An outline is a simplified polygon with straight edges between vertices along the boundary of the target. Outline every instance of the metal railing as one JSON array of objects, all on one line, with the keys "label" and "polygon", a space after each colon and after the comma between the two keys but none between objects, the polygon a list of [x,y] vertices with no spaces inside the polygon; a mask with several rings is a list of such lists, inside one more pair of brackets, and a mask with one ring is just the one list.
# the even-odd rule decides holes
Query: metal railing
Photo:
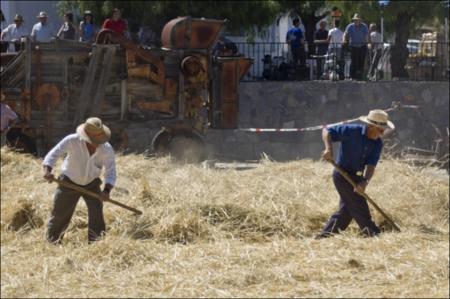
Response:
[{"label": "metal railing", "polygon": [[[237,42],[236,45],[238,49],[238,54],[253,59],[254,63],[242,81],[285,80],[340,80],[351,79],[376,81],[383,80],[398,80],[392,76],[390,60],[393,51],[394,45],[389,43],[366,45],[365,59],[362,71],[357,77],[351,67],[352,55],[351,47],[338,44],[329,44],[327,53],[323,55],[316,55],[307,51],[305,46],[305,65],[294,63],[291,49],[287,43],[249,43]],[[445,81],[449,79],[449,43],[430,41],[415,43],[407,43],[407,49],[409,56],[406,63],[404,75],[397,79],[417,81]]]},{"label": "metal railing", "polygon": [[[356,76],[352,69],[352,52],[350,47],[339,44],[329,44],[327,53],[323,55],[311,54],[306,47],[303,55],[306,63],[302,65],[298,62],[294,63],[291,49],[287,43],[266,42],[262,43],[247,43],[240,42],[236,43],[239,55],[253,59],[253,64],[241,81],[286,80],[339,80],[352,79],[378,81],[394,80],[391,69],[390,56],[395,45],[388,43],[369,45],[366,52],[364,65],[361,73]],[[449,43],[432,41],[428,41],[407,44],[407,51],[409,52],[403,77],[398,79],[416,81],[449,81]],[[24,49],[24,41],[9,42],[1,41],[2,51],[17,52]],[[373,49],[379,49],[378,53]]]}]

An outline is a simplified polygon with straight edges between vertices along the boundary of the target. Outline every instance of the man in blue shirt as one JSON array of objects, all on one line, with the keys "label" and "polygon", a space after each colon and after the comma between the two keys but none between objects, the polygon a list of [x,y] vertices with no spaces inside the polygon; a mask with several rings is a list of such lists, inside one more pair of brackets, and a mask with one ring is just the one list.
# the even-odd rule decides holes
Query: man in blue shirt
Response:
[{"label": "man in blue shirt", "polygon": [[349,24],[346,28],[344,34],[344,43],[350,42],[349,43],[351,54],[350,77],[353,79],[362,80],[363,78],[364,67],[365,57],[367,50],[367,45],[369,41],[369,32],[366,24],[362,23],[361,19],[357,13],[353,16],[353,23]]},{"label": "man in blue shirt", "polygon": [[286,43],[290,44],[293,61],[294,65],[298,65],[300,62],[300,65],[305,65],[306,61],[306,57],[304,47],[304,38],[302,30],[299,28],[300,24],[300,19],[296,17],[293,21],[294,28],[292,28],[287,32],[286,37]]},{"label": "man in blue shirt", "polygon": [[336,171],[333,172],[333,181],[340,196],[339,210],[333,214],[321,232],[316,238],[323,238],[328,237],[335,233],[345,230],[354,218],[364,235],[370,236],[374,236],[380,233],[380,230],[372,220],[369,208],[365,198],[359,194],[364,191],[372,177],[380,157],[383,145],[381,138],[386,129],[394,129],[393,123],[388,120],[388,114],[382,110],[371,110],[368,116],[360,116],[360,120],[366,123],[364,125],[352,124],[334,126],[323,130],[322,137],[325,147],[322,157],[326,160],[333,160],[332,142],[341,142],[339,149],[337,160],[337,164],[348,173],[348,174],[357,185],[354,189],[351,184],[347,182],[343,176]]}]

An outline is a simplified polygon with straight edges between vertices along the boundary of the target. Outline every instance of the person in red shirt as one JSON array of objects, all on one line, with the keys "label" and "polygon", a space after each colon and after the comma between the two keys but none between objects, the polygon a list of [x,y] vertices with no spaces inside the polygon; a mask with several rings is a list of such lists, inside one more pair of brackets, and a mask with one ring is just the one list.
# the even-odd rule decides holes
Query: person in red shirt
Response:
[{"label": "person in red shirt", "polygon": [[109,18],[105,20],[103,24],[102,29],[109,29],[117,33],[122,36],[126,37],[127,35],[128,27],[126,21],[121,18],[121,11],[118,9],[116,7],[113,11],[112,18]]}]

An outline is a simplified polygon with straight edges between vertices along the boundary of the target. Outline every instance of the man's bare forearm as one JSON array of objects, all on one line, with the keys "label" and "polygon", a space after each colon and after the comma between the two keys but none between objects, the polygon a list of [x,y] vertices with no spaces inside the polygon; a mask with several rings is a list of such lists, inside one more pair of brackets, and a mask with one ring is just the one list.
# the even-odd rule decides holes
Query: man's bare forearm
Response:
[{"label": "man's bare forearm", "polygon": [[367,183],[371,180],[374,174],[375,170],[375,166],[371,165],[367,165],[365,171],[364,175],[364,179],[368,182]]},{"label": "man's bare forearm", "polygon": [[322,132],[322,138],[324,145],[326,149],[331,151],[332,150],[332,146],[331,137],[327,129],[323,129]]}]

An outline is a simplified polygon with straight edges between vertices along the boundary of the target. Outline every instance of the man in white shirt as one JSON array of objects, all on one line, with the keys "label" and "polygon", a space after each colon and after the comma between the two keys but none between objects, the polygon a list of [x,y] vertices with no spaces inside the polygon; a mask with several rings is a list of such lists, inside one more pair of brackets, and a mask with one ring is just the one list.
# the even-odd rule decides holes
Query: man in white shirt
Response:
[{"label": "man in white shirt", "polygon": [[328,33],[328,39],[329,47],[328,45],[329,52],[332,52],[337,50],[337,49],[341,50],[342,49],[343,37],[344,33],[338,28],[340,21],[339,20],[335,20],[334,28],[330,29]]},{"label": "man in white shirt", "polygon": [[[102,200],[82,194],[77,191],[60,186],[57,189],[54,198],[54,203],[48,225],[47,238],[49,242],[60,242],[70,221],[80,196],[84,197],[88,210],[88,242],[96,241],[105,231],[105,224],[103,214],[103,200],[108,199],[110,192],[114,185],[116,180],[115,157],[114,150],[108,142],[111,136],[111,130],[105,126],[99,118],[92,117],[78,127],[75,134],[68,135],[53,148],[46,156],[43,163],[44,169],[44,179],[51,182],[54,177],[51,172],[60,156],[67,154],[62,166],[60,179],[80,186],[85,189],[99,194]],[[102,182],[99,177],[103,167],[105,171],[105,186],[102,192],[100,186]]]},{"label": "man in white shirt", "polygon": [[335,18],[334,23],[334,28],[330,29],[328,33],[328,38],[327,40],[329,44],[328,49],[328,54],[334,54],[335,56],[336,62],[339,66],[339,72],[340,79],[343,79],[344,75],[344,64],[342,48],[343,41],[344,37],[344,33],[338,28],[340,24],[340,20]]},{"label": "man in white shirt", "polygon": [[371,23],[369,28],[370,34],[370,39],[369,48],[371,52],[372,59],[368,75],[368,79],[371,80],[376,80],[378,79],[376,75],[377,75],[376,71],[378,63],[381,57],[382,53],[383,46],[383,42],[381,37],[381,33],[377,32],[377,28],[375,23]]},{"label": "man in white shirt", "polygon": [[32,41],[35,42],[45,42],[47,43],[51,41],[52,37],[56,36],[55,35],[55,32],[53,26],[49,23],[47,21],[48,16],[46,12],[43,11],[36,17],[39,18],[39,22],[34,25],[31,32]]},{"label": "man in white shirt", "polygon": [[[14,24],[11,24],[4,29],[1,33],[0,37],[1,41],[7,41],[11,43],[9,43],[8,52],[17,52],[20,47],[20,41],[22,37],[24,37],[28,36],[28,32],[24,26],[23,25],[23,18],[20,14],[16,14],[14,20]],[[15,47],[15,42],[18,42],[18,48],[16,45]]]}]

